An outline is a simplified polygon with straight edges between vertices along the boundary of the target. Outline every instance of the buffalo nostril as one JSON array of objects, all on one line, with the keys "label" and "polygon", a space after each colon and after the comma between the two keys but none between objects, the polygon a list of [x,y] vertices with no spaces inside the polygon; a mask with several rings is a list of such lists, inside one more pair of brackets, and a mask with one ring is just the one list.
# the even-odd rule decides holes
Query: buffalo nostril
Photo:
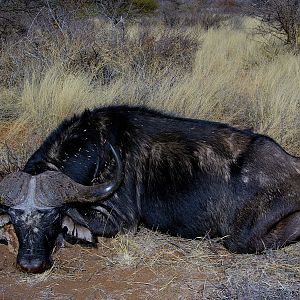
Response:
[{"label": "buffalo nostril", "polygon": [[23,271],[29,273],[41,273],[45,271],[51,267],[52,265],[51,261],[49,259],[45,259],[33,258],[32,259],[28,258],[22,258],[17,260],[17,266]]}]

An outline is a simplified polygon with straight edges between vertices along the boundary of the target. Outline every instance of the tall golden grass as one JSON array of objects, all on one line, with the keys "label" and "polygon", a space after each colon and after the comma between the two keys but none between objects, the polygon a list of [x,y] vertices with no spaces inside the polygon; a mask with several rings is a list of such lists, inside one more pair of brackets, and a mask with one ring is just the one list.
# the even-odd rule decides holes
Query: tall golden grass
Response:
[{"label": "tall golden grass", "polygon": [[[51,65],[34,69],[22,78],[19,88],[3,88],[0,92],[1,110],[14,112],[11,129],[1,136],[2,141],[13,138],[18,128],[26,126],[32,128],[28,133],[36,132],[43,137],[60,122],[65,118],[89,108],[112,104],[144,105],[183,116],[220,121],[245,128],[252,128],[256,131],[271,136],[293,154],[300,155],[300,56],[284,51],[274,51],[274,55],[245,27],[238,29],[227,27],[205,31],[197,26],[180,30],[179,34],[192,36],[198,43],[198,47],[192,58],[191,69],[181,64],[174,67],[171,60],[163,67],[158,63],[151,62],[151,67],[144,68],[141,62],[134,71],[128,67],[128,62],[134,61],[136,53],[147,55],[145,47],[141,48],[137,42],[133,49],[116,46],[115,51],[124,53],[117,57],[106,51],[111,62],[122,66],[120,74],[108,84],[101,84],[94,75],[79,68],[75,70],[64,66],[58,54]],[[165,28],[158,24],[153,26],[149,42],[165,34]],[[127,34],[133,41],[139,30],[138,25],[127,28]],[[25,141],[27,137],[26,134],[18,138]],[[67,44],[72,48],[72,43]]]}]

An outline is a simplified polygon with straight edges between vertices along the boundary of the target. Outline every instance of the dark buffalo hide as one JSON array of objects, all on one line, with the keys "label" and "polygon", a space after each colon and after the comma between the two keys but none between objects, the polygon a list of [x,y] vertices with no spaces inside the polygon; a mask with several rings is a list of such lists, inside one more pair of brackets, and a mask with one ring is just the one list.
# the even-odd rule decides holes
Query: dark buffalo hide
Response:
[{"label": "dark buffalo hide", "polygon": [[300,159],[290,155],[269,137],[254,133],[249,130],[240,130],[221,123],[175,117],[144,108],[121,106],[101,108],[89,111],[65,121],[54,130],[28,161],[21,172],[11,174],[4,178],[0,184],[1,207],[0,226],[8,222],[13,223],[20,245],[17,261],[21,269],[30,272],[41,272],[51,266],[51,252],[58,236],[63,235],[68,241],[94,244],[96,236],[114,237],[117,233],[136,229],[141,222],[146,227],[173,235],[191,238],[206,235],[213,237],[223,237],[224,245],[231,251],[241,253],[259,252],[267,248],[278,248],[300,239]]}]

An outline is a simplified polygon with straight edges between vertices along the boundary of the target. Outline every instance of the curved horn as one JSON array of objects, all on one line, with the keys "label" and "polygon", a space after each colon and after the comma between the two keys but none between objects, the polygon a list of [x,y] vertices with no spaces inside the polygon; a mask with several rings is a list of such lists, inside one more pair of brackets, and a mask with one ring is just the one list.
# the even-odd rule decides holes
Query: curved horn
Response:
[{"label": "curved horn", "polygon": [[116,162],[116,173],[113,179],[109,182],[96,185],[92,186],[84,186],[84,188],[80,191],[79,196],[80,197],[87,198],[87,200],[85,201],[94,202],[101,199],[105,198],[113,193],[118,188],[121,183],[123,179],[123,167],[122,162],[119,155],[116,151],[112,146],[113,145],[109,144],[111,150],[113,154],[114,158]]},{"label": "curved horn", "polygon": [[0,204],[2,204],[8,206],[13,206],[18,204],[22,202],[27,193],[30,180],[32,176],[31,175],[24,172],[15,172],[10,174],[3,178],[3,179],[0,183]]},{"label": "curved horn", "polygon": [[119,186],[123,179],[122,172],[123,168],[121,160],[114,148],[109,144],[112,153],[116,162],[116,174],[112,180],[106,183],[103,183],[92,186],[85,186],[76,182],[63,173],[54,171],[47,171],[37,176],[37,199],[47,206],[57,206],[65,203],[76,202],[95,202],[104,199],[113,193]]}]

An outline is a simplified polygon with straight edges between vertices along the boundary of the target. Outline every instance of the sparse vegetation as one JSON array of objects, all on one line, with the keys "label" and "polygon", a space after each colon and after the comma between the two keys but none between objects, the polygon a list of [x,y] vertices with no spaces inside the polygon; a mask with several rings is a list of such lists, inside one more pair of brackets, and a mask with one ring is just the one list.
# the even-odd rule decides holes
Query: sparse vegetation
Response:
[{"label": "sparse vegetation", "polygon": [[247,299],[251,300],[262,299],[273,299],[277,300],[286,299],[295,300],[300,298],[299,282],[300,274],[299,245],[291,245],[283,250],[275,251],[269,251],[261,255],[233,254],[224,249],[217,240],[211,240],[204,238],[195,241],[168,236],[142,228],[137,234],[120,235],[113,239],[99,239],[98,249],[85,248],[75,245],[60,249],[55,255],[55,264],[50,270],[42,274],[30,276],[17,271],[11,262],[15,261],[15,256],[11,253],[4,252],[5,260],[0,260],[0,274],[1,284],[0,291],[6,300],[6,295],[15,299],[21,298],[24,294],[35,299],[55,298],[66,299],[193,299],[221,300],[226,299]]},{"label": "sparse vegetation", "polygon": [[[106,16],[97,14],[101,0],[72,11],[64,5],[57,11],[49,0],[48,5],[42,5],[25,26],[25,31],[15,31],[11,34],[2,33],[0,52],[0,179],[4,174],[21,167],[29,156],[50,131],[65,118],[88,108],[112,104],[144,105],[184,116],[226,122],[242,128],[248,128],[272,136],[292,154],[300,155],[300,55],[285,48],[283,43],[271,34],[266,45],[264,37],[253,35],[251,30],[257,26],[257,20],[238,16],[239,22],[234,23],[228,15],[206,10],[207,17],[221,21],[208,26],[201,21],[202,8],[195,14],[184,14],[180,11],[168,16],[168,10],[144,15],[136,14],[134,18],[126,18],[120,23],[119,14],[116,22],[111,22]],[[121,294],[124,299],[130,297],[130,293],[146,293],[149,299],[185,295],[195,299],[257,299],[299,299],[299,244],[279,251],[271,251],[262,255],[236,255],[229,253],[215,240],[193,241],[163,236],[143,229],[137,236],[125,235],[113,240],[100,239],[99,250],[76,247],[62,250],[58,256],[60,269],[55,266],[48,275],[30,277],[17,273],[11,265],[15,259],[6,254],[5,260],[0,260],[0,276],[4,283],[0,288],[2,293],[11,289],[11,280],[18,281],[18,286],[29,290],[32,285],[41,290],[33,295],[42,299],[60,295],[62,299],[69,299],[55,286],[63,280],[71,284],[80,280],[86,282],[84,295],[88,297],[113,298]],[[152,1],[135,1],[153,12]],[[224,1],[228,7],[236,7],[236,1]],[[118,280],[108,278],[114,272]],[[7,277],[7,270],[11,271],[12,277]],[[110,287],[118,281],[117,289]]]},{"label": "sparse vegetation", "polygon": [[272,36],[283,41],[287,45],[293,48],[293,49],[300,50],[300,5],[299,1],[291,0],[287,0],[283,1],[279,0],[270,0],[266,1],[261,1],[252,6],[254,15],[261,21],[257,29],[257,32],[262,35]]},{"label": "sparse vegetation", "polygon": [[[299,154],[300,150],[299,132],[300,128],[299,89],[299,57],[292,53],[280,51],[270,55],[270,51],[249,32],[227,27],[206,31],[200,26],[166,29],[162,23],[149,24],[145,19],[143,24],[129,24],[124,35],[120,34],[118,27],[112,27],[100,19],[79,23],[75,26],[70,23],[68,28],[62,32],[48,24],[42,35],[39,26],[35,27],[26,39],[22,39],[17,43],[8,43],[1,49],[0,60],[2,68],[1,76],[1,121],[9,121],[17,125],[7,132],[4,138],[8,141],[16,129],[30,124],[31,132],[35,132],[43,137],[65,117],[81,111],[87,107],[92,108],[99,105],[126,103],[137,105],[145,105],[191,117],[211,119],[253,129],[262,133],[269,134],[294,154]],[[250,27],[252,20],[243,26]],[[29,137],[22,136],[23,142]]]}]

